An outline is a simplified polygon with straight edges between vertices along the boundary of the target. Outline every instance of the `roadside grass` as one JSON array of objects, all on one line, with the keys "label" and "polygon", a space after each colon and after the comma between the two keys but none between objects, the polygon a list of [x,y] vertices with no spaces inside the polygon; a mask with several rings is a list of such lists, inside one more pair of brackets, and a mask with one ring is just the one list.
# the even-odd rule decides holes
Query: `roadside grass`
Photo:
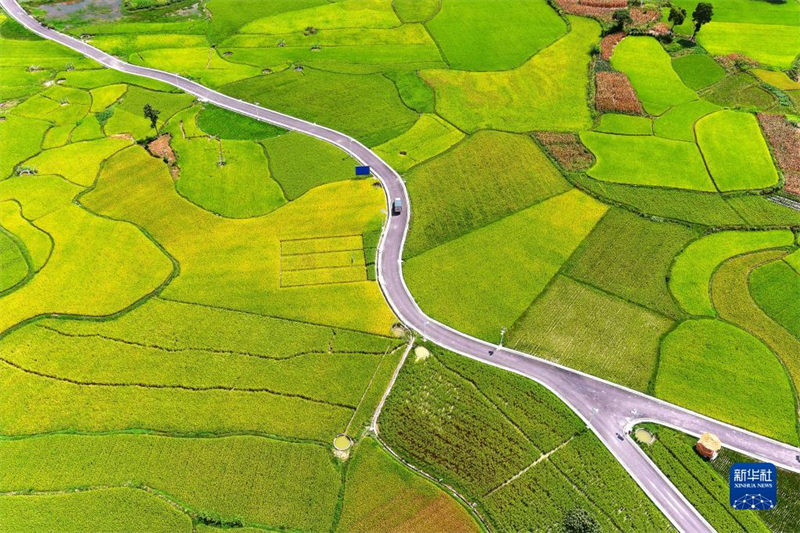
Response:
[{"label": "roadside grass", "polygon": [[243,80],[227,85],[223,89],[227,94],[247,100],[334,128],[357,138],[368,146],[377,145],[397,136],[411,127],[418,115],[403,104],[392,81],[378,74],[362,75],[333,73],[309,68],[301,72],[290,70]]},{"label": "roadside grass", "polygon": [[69,144],[64,146],[43,151],[22,164],[36,169],[38,173],[47,174],[57,174],[77,185],[88,187],[92,185],[98,174],[102,163],[113,154],[132,144],[129,139],[108,137],[96,140]]},{"label": "roadside grass", "polygon": [[[724,448],[713,462],[709,462],[700,457],[693,449],[697,439],[663,426],[657,426],[655,442],[651,445],[639,444],[644,452],[709,523],[717,531],[767,532],[771,530],[762,522],[761,517],[771,513],[749,512],[737,512],[732,509],[729,502],[728,472],[715,471],[718,466],[730,452]],[[781,470],[779,474],[779,481],[786,473]],[[779,491],[783,484],[778,482]]]},{"label": "roadside grass", "polygon": [[645,392],[657,363],[659,340],[674,324],[670,319],[562,276],[558,276],[542,295],[517,320],[508,335],[508,344],[516,349],[550,359],[558,363]]},{"label": "roadside grass", "polygon": [[511,326],[543,289],[607,210],[606,206],[576,190],[572,190],[509,216],[413,257],[405,263],[405,278],[412,292],[423,310],[450,326],[493,342],[498,342],[501,328]]},{"label": "roadside grass", "polygon": [[606,113],[600,116],[600,122],[595,131],[608,133],[612,133],[626,135],[653,135],[653,124],[651,119],[646,117],[628,115],[611,113]]},{"label": "roadside grass", "polygon": [[426,25],[439,46],[452,69],[474,71],[491,71],[512,69],[518,67],[535,53],[551,44],[567,32],[567,26],[545,0],[522,2],[512,0],[481,0],[466,2],[443,0],[439,12]]},{"label": "roadside grass", "polygon": [[73,492],[0,495],[0,514],[3,518],[3,524],[0,528],[4,531],[23,533],[42,531],[76,532],[90,530],[113,532],[122,532],[127,530],[148,531],[155,533],[183,532],[189,533],[193,530],[191,518],[156,495],[135,488],[119,487],[82,490]]},{"label": "roadside grass", "polygon": [[183,139],[178,135],[172,137],[172,146],[176,153],[181,176],[176,185],[178,192],[194,203],[212,212],[226,217],[241,218],[265,215],[286,203],[281,187],[271,176],[267,159],[262,149],[258,144],[249,141],[219,140],[208,138]]},{"label": "roadside grass", "polygon": [[[269,34],[243,34],[234,36],[224,42],[220,49],[225,59],[231,62],[248,64],[261,68],[270,67],[275,71],[297,64],[322,70],[344,73],[363,74],[402,70],[411,72],[424,68],[439,68],[446,67],[439,50],[431,36],[421,24],[405,24],[395,28],[383,29],[360,27],[364,22],[359,22],[348,28],[340,29],[323,29],[307,36],[304,32]],[[276,47],[271,44],[279,41],[282,46]]]},{"label": "roadside grass", "polygon": [[[780,260],[786,254],[785,250],[768,250],[730,259],[721,265],[713,276],[711,287],[712,299],[720,317],[738,326],[758,338],[774,352],[785,367],[794,383],[795,389],[800,388],[800,338],[796,337],[767,315],[752,298],[748,281],[752,272],[762,264]],[[800,304],[794,303],[787,308],[797,314]]]},{"label": "roadside grass", "polygon": [[11,201],[2,201],[0,205],[0,227],[14,235],[23,245],[29,256],[33,270],[37,271],[43,267],[50,255],[53,245],[48,235],[34,225],[22,215],[19,204]]},{"label": "roadside grass", "polygon": [[184,438],[138,434],[111,434],[107,435],[48,435],[0,442],[3,456],[9,459],[0,476],[0,486],[4,491],[54,490],[91,486],[121,486],[128,483],[147,486],[160,493],[164,493],[196,513],[225,522],[240,522],[244,525],[258,525],[262,527],[316,530],[329,528],[341,480],[328,450],[316,444],[295,443],[254,436],[236,436],[217,438]]},{"label": "roadside grass", "polygon": [[697,95],[683,83],[678,75],[673,69],[670,57],[658,41],[651,37],[637,36],[624,38],[615,48],[610,63],[617,69],[625,73],[629,78],[646,111],[651,114],[660,115],[671,107],[683,103],[698,99]]},{"label": "roadside grass", "polygon": [[752,69],[750,72],[756,76],[760,80],[781,90],[789,91],[794,90],[800,90],[800,82],[791,79],[785,72],[776,70],[756,69]]},{"label": "roadside grass", "polygon": [[659,368],[655,385],[655,396],[717,419],[796,446],[798,442],[794,393],[789,378],[780,362],[767,346],[747,332],[725,322],[709,319],[684,321],[662,340]]},{"label": "roadside grass", "polygon": [[391,529],[402,531],[432,529],[443,532],[463,532],[480,530],[466,509],[447,494],[423,478],[414,473],[382,449],[373,438],[367,437],[359,442],[348,467],[341,516],[336,531],[369,532]]},{"label": "roadside grass", "polygon": [[12,175],[17,164],[39,152],[45,134],[50,124],[42,120],[13,116],[6,116],[4,121],[0,121],[0,179],[5,178]]},{"label": "roadside grass", "polygon": [[791,246],[794,242],[794,236],[790,230],[772,230],[755,232],[739,231],[727,231],[710,234],[692,242],[676,257],[671,269],[669,284],[670,291],[683,309],[691,315],[715,316],[716,312],[711,302],[710,291],[711,278],[719,265],[729,258],[742,254],[759,250]]},{"label": "roadside grass", "polygon": [[143,227],[174,256],[181,266],[181,273],[165,290],[164,295],[171,298],[386,334],[395,320],[375,282],[319,285],[286,289],[280,287],[280,239],[359,235],[372,224],[385,204],[382,191],[372,185],[371,180],[343,181],[316,187],[301,197],[261,217],[234,220],[218,217],[192,204],[178,195],[165,165],[137,147],[131,147],[108,160],[93,191],[82,197],[82,203],[96,212],[115,218],[130,220]]},{"label": "roadside grass", "polygon": [[588,172],[589,176],[596,179],[624,184],[657,186],[704,191],[712,191],[716,190],[707,172],[700,152],[695,144],[650,136],[627,136],[583,131],[580,135],[582,142],[596,155],[596,163]]},{"label": "roadside grass", "polygon": [[122,97],[127,90],[128,86],[125,84],[114,84],[112,85],[100,86],[89,91],[92,97],[91,104],[89,111],[93,113],[97,113],[103,111]]},{"label": "roadside grass", "polygon": [[411,225],[404,252],[404,257],[412,257],[528,207],[538,202],[569,190],[570,186],[535,143],[529,137],[500,132],[484,131],[475,134],[440,156],[415,168],[407,174],[408,188],[413,208]]},{"label": "roadside grass", "polygon": [[[52,236],[54,245],[49,261],[31,281],[16,291],[0,299],[4,312],[0,318],[0,333],[23,320],[45,313],[77,314],[98,316],[118,312],[150,293],[171,276],[173,269],[172,263],[139,229],[128,223],[96,216],[70,202],[71,198],[64,198],[58,208],[35,220],[38,227]],[[46,186],[46,181],[27,181],[27,187],[33,189]],[[25,197],[18,197],[25,213]]]},{"label": "roadside grass", "polygon": [[307,27],[313,27],[319,30],[338,28],[364,27],[373,28],[389,28],[399,26],[401,23],[393,11],[391,0],[345,0],[341,2],[302,9],[293,10],[257,19],[241,28],[240,33],[284,33],[301,32]]},{"label": "roadside grass", "polygon": [[756,119],[752,114],[727,110],[723,110],[699,119],[695,129],[698,143],[712,177],[718,188],[723,191],[747,189],[766,188],[778,184],[778,177],[768,148]]},{"label": "roadside grass", "polygon": [[398,17],[404,22],[424,22],[429,20],[439,11],[441,4],[439,0],[393,0],[392,5]]},{"label": "roadside grass", "polygon": [[443,117],[461,129],[470,132],[487,128],[519,132],[535,130],[571,131],[591,127],[591,116],[586,100],[588,81],[589,48],[599,38],[600,28],[596,22],[583,18],[567,17],[572,30],[516,69],[498,72],[474,72],[435,70],[421,71],[420,76],[433,87],[436,94],[436,110]]},{"label": "roadside grass", "polygon": [[283,129],[268,123],[255,120],[207,103],[198,114],[195,119],[198,127],[208,135],[223,139],[246,140],[258,140],[276,136],[286,132]]},{"label": "roadside grass", "polygon": [[[24,253],[15,240],[7,233],[0,228],[0,291],[4,291],[14,286],[24,280],[29,273],[29,266],[26,260]],[[0,297],[0,302],[2,301],[2,297]]]},{"label": "roadside grass", "polygon": [[672,67],[686,86],[695,91],[703,89],[721,80],[725,75],[725,71],[711,56],[701,53],[692,53],[677,57],[672,59]]},{"label": "roadside grass", "polygon": [[700,118],[716,111],[721,110],[719,106],[705,100],[695,100],[693,101],[679,104],[671,108],[660,116],[655,118],[653,122],[653,131],[655,135],[669,139],[679,140],[695,143],[695,124]]},{"label": "roadside grass", "polygon": [[414,166],[428,160],[452,147],[464,138],[464,134],[435,114],[423,114],[409,130],[398,136],[374,148],[375,153],[382,157],[390,166],[399,172],[405,172]]},{"label": "roadside grass", "polygon": [[673,258],[692,240],[698,236],[698,231],[685,226],[666,222],[657,223],[631,213],[623,209],[616,208],[610,210],[600,221],[571,257],[563,271],[568,276],[675,319],[682,317],[683,313],[671,296],[667,283]]},{"label": "roadside grass", "polygon": [[[659,529],[666,526],[665,520],[597,439],[584,430],[582,422],[553,395],[531,380],[442,351],[434,349],[433,356],[423,360],[406,362],[388,399],[380,421],[383,438],[399,453],[455,487],[477,505],[478,511],[489,520],[490,526],[502,530],[542,530],[560,526],[565,512],[577,506],[585,509],[608,528],[642,527]],[[531,512],[531,502],[536,502],[536,512]],[[541,454],[555,450],[548,458]]]},{"label": "roadside grass", "polygon": [[798,307],[800,300],[800,273],[796,272],[786,261],[774,261],[760,266],[752,271],[749,279],[750,293],[754,301],[765,313],[797,338],[800,338],[800,311]]},{"label": "roadside grass", "polygon": [[310,136],[294,132],[290,132],[283,135],[266,139],[261,142],[266,150],[273,179],[280,184],[288,200],[295,200],[315,187],[330,183],[354,178],[355,160],[334,146]]}]

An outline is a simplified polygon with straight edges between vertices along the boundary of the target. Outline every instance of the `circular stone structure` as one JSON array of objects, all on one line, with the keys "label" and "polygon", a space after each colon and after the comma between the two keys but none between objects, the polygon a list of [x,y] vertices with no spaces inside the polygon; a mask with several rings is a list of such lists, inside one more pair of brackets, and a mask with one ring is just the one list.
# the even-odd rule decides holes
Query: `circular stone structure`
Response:
[{"label": "circular stone structure", "polygon": [[344,434],[338,434],[333,441],[333,445],[336,450],[341,451],[345,451],[349,450],[353,443],[352,439],[348,435]]}]

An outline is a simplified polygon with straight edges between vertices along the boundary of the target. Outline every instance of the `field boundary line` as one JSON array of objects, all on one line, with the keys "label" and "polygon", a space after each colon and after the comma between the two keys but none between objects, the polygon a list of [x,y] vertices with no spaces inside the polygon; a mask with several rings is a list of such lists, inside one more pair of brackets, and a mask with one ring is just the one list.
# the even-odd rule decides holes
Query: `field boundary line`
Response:
[{"label": "field boundary line", "polygon": [[31,369],[0,356],[1,362],[24,373],[33,375],[40,378],[69,383],[75,386],[120,388],[124,387],[167,390],[174,389],[196,392],[220,391],[225,392],[255,394],[262,393],[287,398],[291,398],[354,411],[355,406],[313,398],[302,394],[282,392],[267,388],[238,388],[219,385],[203,386],[193,386],[178,384],[161,384],[135,383],[131,382],[121,383],[86,381],[46,373]]},{"label": "field boundary line", "polygon": [[568,439],[549,451],[541,454],[539,457],[530,464],[508,479],[482,496],[482,498],[486,498],[490,496],[507,485],[511,483],[526,473],[530,469],[546,459],[548,459],[551,455],[567,445],[577,436],[572,434]]},{"label": "field boundary line", "polygon": [[400,360],[393,373],[385,391],[384,392],[371,418],[369,428],[376,436],[379,434],[378,419],[381,413],[385,403],[396,381],[397,377],[409,354],[415,343],[415,339],[412,337],[407,346]]}]

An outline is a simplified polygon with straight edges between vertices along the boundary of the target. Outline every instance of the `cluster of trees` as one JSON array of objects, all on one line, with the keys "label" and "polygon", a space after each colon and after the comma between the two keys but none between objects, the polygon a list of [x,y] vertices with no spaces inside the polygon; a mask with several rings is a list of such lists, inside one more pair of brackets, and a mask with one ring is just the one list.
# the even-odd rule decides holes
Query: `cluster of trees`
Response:
[{"label": "cluster of trees", "polygon": [[[711,21],[713,14],[713,7],[711,3],[703,2],[699,2],[696,6],[692,14],[692,20],[694,24],[694,31],[692,35],[692,40],[694,40],[701,27],[705,24]],[[615,24],[616,30],[622,30],[633,22],[628,10],[624,9],[616,10],[611,16]],[[685,9],[679,6],[671,5],[668,17],[671,27],[682,24],[686,20],[687,13]]]}]

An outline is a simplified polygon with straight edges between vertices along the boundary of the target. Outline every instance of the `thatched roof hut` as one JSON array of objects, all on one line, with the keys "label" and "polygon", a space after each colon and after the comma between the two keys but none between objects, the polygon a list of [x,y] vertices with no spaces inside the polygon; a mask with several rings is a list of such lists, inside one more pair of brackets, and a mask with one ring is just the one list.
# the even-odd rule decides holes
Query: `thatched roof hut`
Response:
[{"label": "thatched roof hut", "polygon": [[701,435],[696,445],[696,449],[700,455],[709,459],[714,460],[722,446],[720,439],[716,435],[706,432]]}]

